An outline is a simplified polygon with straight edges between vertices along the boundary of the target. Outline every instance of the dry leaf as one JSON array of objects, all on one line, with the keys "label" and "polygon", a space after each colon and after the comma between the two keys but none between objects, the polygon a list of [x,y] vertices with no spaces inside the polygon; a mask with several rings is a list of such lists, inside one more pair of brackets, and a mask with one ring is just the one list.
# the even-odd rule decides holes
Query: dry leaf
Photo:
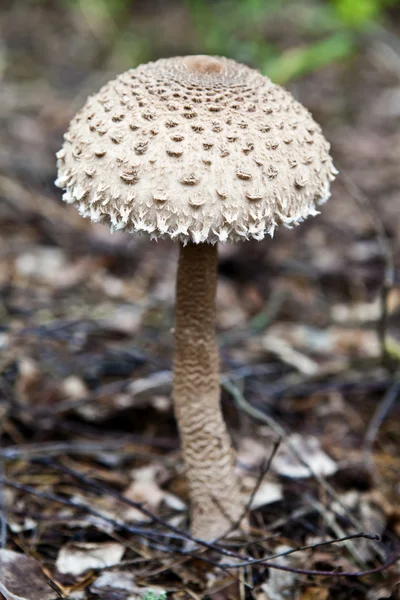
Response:
[{"label": "dry leaf", "polygon": [[239,447],[237,455],[238,463],[246,466],[246,468],[256,468],[261,466],[269,456],[273,446],[272,442],[268,439],[261,438],[261,439],[245,437],[239,441]]},{"label": "dry leaf", "polygon": [[126,593],[127,598],[130,600],[138,599],[138,600],[150,592],[157,594],[162,598],[165,593],[163,589],[156,586],[148,587],[141,587],[136,584],[134,574],[121,571],[106,571],[100,575],[90,587],[90,591],[93,593],[103,593],[122,592],[122,594]]},{"label": "dry leaf", "polygon": [[98,569],[113,566],[119,564],[125,551],[125,547],[120,544],[113,542],[107,542],[103,543],[68,543],[61,548],[57,558],[56,565],[59,572],[63,574],[69,574],[74,576],[78,576],[91,569]]},{"label": "dry leaf", "polygon": [[5,600],[53,600],[56,596],[56,592],[48,583],[37,561],[25,555],[5,549],[0,549],[0,593],[4,596]]},{"label": "dry leaf", "polygon": [[53,247],[49,248],[44,246],[37,245],[30,248],[28,252],[19,255],[16,261],[15,267],[18,275],[22,277],[31,278],[50,284],[55,285],[62,281],[67,263],[65,254],[61,249]]},{"label": "dry leaf", "polygon": [[[156,464],[136,469],[132,473],[134,480],[124,492],[124,496],[129,499],[140,504],[153,513],[157,513],[161,503],[163,500],[171,509],[181,511],[186,509],[186,505],[176,496],[160,488],[157,482],[157,479],[160,473],[160,468]],[[142,512],[134,507],[128,507],[124,512],[124,519],[131,521],[137,521],[150,520]]]},{"label": "dry leaf", "polygon": [[269,332],[263,339],[262,343],[264,349],[278,356],[282,361],[294,367],[301,373],[308,376],[315,375],[318,371],[319,367],[317,362],[295,349],[286,341],[280,337],[276,336]]},{"label": "dry leaf", "polygon": [[276,483],[265,481],[259,487],[255,495],[251,504],[251,507],[253,510],[261,507],[265,505],[280,501],[282,498],[282,486]]},{"label": "dry leaf", "polygon": [[[268,581],[260,587],[269,600],[294,600],[298,597],[295,592],[295,587],[299,576],[295,573],[282,571],[275,569],[270,569]],[[294,555],[284,556],[274,559],[274,562],[283,566],[288,566],[295,567],[302,558],[304,558],[304,552],[299,552]],[[276,548],[276,553],[281,553],[292,549],[288,546],[281,545]]]},{"label": "dry leaf", "polygon": [[382,585],[378,585],[380,586],[375,586],[367,592],[366,600],[394,600],[398,598],[395,591],[393,589],[389,589],[393,586]]},{"label": "dry leaf", "polygon": [[329,595],[329,590],[325,588],[317,587],[307,587],[304,591],[299,600],[327,600]]},{"label": "dry leaf", "polygon": [[[265,479],[259,486],[255,494],[251,504],[251,509],[254,510],[268,504],[282,500],[282,486],[279,484]],[[249,498],[257,482],[255,478],[245,477],[242,481],[242,485]]]},{"label": "dry leaf", "polygon": [[312,469],[316,474],[324,476],[329,476],[335,473],[337,469],[336,463],[321,449],[319,441],[316,437],[310,436],[302,436],[299,434],[291,434],[282,445],[272,463],[273,470],[281,475],[292,478],[306,478],[311,476],[309,469],[298,460],[291,450],[293,446],[298,454]]}]

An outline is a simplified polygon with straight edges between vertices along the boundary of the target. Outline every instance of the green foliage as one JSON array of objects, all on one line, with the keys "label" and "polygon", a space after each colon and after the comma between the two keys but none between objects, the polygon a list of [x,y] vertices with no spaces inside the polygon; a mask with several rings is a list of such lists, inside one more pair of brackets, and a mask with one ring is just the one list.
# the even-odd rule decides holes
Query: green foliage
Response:
[{"label": "green foliage", "polygon": [[[400,4],[400,0],[180,0],[181,6],[189,15],[194,34],[187,47],[182,49],[186,52],[225,55],[259,68],[277,82],[283,83],[350,57],[356,50],[362,33],[384,23],[386,9],[396,4]],[[81,12],[90,27],[111,51],[110,66],[116,70],[127,68],[159,56],[168,40],[160,39],[154,30],[135,26],[135,0],[57,0],[60,4]],[[284,32],[288,30],[288,41],[286,45]],[[43,2],[55,0],[28,0],[32,2]],[[279,36],[274,34],[275,22]],[[164,0],[167,6],[170,0]]]},{"label": "green foliage", "polygon": [[274,81],[278,83],[283,83],[307,73],[313,71],[350,56],[354,48],[354,42],[351,36],[343,32],[338,32],[323,40],[307,45],[290,49],[278,56],[265,62],[261,67],[262,72],[267,75]]},{"label": "green foliage", "polygon": [[267,19],[272,19],[278,14],[283,0],[220,0],[213,2],[201,0],[183,0],[189,9],[192,22],[196,32],[197,48],[193,50],[209,54],[224,55],[233,57],[241,61],[259,65],[268,57],[272,58],[275,52],[274,46],[265,39],[264,30],[264,25]]},{"label": "green foliage", "polygon": [[352,27],[358,28],[371,25],[377,20],[381,18],[383,12],[389,5],[394,4],[397,0],[334,0],[334,5],[338,16],[345,25]]},{"label": "green foliage", "polygon": [[166,600],[167,596],[166,592],[164,591],[160,591],[156,592],[151,590],[148,590],[143,597],[143,600]]},{"label": "green foliage", "polygon": [[[349,57],[354,53],[357,47],[359,32],[376,26],[384,17],[384,12],[389,6],[400,2],[399,0],[258,0],[185,0],[190,12],[197,36],[197,46],[194,50],[206,53],[227,55],[259,67],[275,81],[282,83]],[[265,38],[265,28],[278,19],[281,27],[287,22],[292,30],[295,21],[298,36],[308,41],[283,51]]]},{"label": "green foliage", "polygon": [[132,0],[61,0],[65,3],[75,7],[85,13],[91,14],[98,18],[111,18],[116,19],[127,12],[132,4]]}]

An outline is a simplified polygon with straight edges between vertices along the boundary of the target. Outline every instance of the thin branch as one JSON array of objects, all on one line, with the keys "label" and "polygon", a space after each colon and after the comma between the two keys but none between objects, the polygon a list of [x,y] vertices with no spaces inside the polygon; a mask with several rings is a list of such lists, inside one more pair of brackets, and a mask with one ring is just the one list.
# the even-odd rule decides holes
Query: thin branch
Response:
[{"label": "thin branch", "polygon": [[235,567],[241,567],[260,564],[265,565],[270,561],[274,559],[283,557],[300,551],[322,547],[331,545],[342,542],[345,543],[348,541],[361,538],[375,541],[379,541],[380,537],[374,534],[360,533],[356,533],[331,540],[327,540],[323,542],[317,542],[313,544],[303,546],[299,546],[286,551],[281,552],[265,557],[258,559],[251,559],[247,562],[242,564],[236,564]]},{"label": "thin branch", "polygon": [[393,251],[390,240],[387,234],[383,223],[378,213],[368,197],[358,186],[346,171],[340,168],[342,182],[351,197],[363,211],[366,211],[375,230],[385,263],[384,276],[380,297],[381,307],[381,316],[377,325],[377,331],[381,349],[381,357],[384,364],[388,362],[387,336],[388,318],[388,298],[390,293],[393,288],[395,279],[395,267]]},{"label": "thin branch", "polygon": [[344,506],[340,498],[332,486],[319,474],[311,466],[301,455],[290,439],[288,433],[285,428],[269,415],[266,414],[250,404],[235,384],[231,382],[225,382],[224,387],[232,396],[239,409],[245,412],[254,418],[268,425],[279,437],[283,439],[293,456],[307,469],[310,474],[326,492],[328,492],[335,501],[343,508],[352,524],[359,529],[362,525],[354,517],[348,513],[348,508]]},{"label": "thin branch", "polygon": [[[333,511],[326,508],[322,503],[317,500],[313,498],[308,497],[307,499],[323,518],[328,526],[333,532],[336,536],[346,536],[344,531],[337,521],[336,515]],[[350,537],[344,542],[347,549],[361,568],[365,568],[365,562],[359,552],[355,545],[351,540],[352,538]],[[376,541],[376,537],[374,538],[367,538],[375,541]]]},{"label": "thin branch", "polygon": [[[230,552],[218,546],[208,544],[211,549],[221,554],[230,555],[232,558],[241,559],[243,563],[219,563],[209,558],[203,554],[194,554],[197,559],[224,570],[235,569],[255,565],[259,565],[284,571],[299,574],[334,577],[362,577],[367,575],[381,572],[396,562],[400,557],[398,556],[393,556],[382,565],[372,569],[355,572],[320,571],[316,570],[300,569],[285,566],[270,561],[270,557],[259,559],[254,559]],[[149,540],[149,536],[159,536],[163,534],[154,531],[144,534],[143,530],[131,527],[125,524],[104,516],[100,513],[75,500],[67,500],[53,494],[43,492],[39,492],[30,487],[10,481],[2,478],[1,482],[8,486],[42,498],[48,499],[68,506],[85,510],[87,513],[98,517],[118,528],[122,528],[128,532],[144,537],[149,546],[164,553],[177,553],[191,558],[191,555],[182,549],[165,546]],[[323,545],[325,546],[357,537],[376,540],[378,536],[372,536],[368,534],[361,533],[359,534],[354,534],[343,539],[327,541],[318,543],[313,546]],[[285,553],[273,555],[274,559],[286,554]],[[293,551],[297,551],[308,547],[299,547]],[[202,544],[206,545],[203,541]]]},{"label": "thin branch", "polygon": [[0,546],[2,549],[6,548],[7,540],[7,524],[6,505],[4,487],[2,481],[4,477],[4,464],[2,460],[0,460]]},{"label": "thin branch", "polygon": [[82,483],[87,487],[95,489],[104,494],[108,494],[123,503],[138,510],[153,522],[176,534],[182,538],[211,550],[217,550],[227,556],[236,557],[235,553],[225,549],[220,548],[214,544],[193,536],[169,523],[156,515],[146,508],[140,503],[134,501],[114,490],[103,485],[87,476],[80,473],[69,467],[57,463],[51,459],[34,459],[34,462],[55,468],[57,470],[69,475]]},{"label": "thin branch", "polygon": [[[220,536],[212,541],[215,544],[227,537],[239,528],[240,524],[246,516],[250,513],[252,504],[255,496],[259,489],[264,478],[269,471],[271,466],[272,461],[276,454],[281,442],[281,437],[275,441],[273,446],[272,451],[268,459],[262,467],[261,466],[260,472],[255,485],[245,506],[242,513],[236,521],[231,523],[231,525],[228,530]],[[223,514],[228,520],[230,515]],[[223,511],[222,507],[219,506],[220,510]]]},{"label": "thin branch", "polygon": [[94,441],[74,441],[50,442],[27,444],[21,444],[5,448],[0,450],[0,459],[10,460],[21,459],[38,456],[58,456],[68,454],[77,455],[81,454],[88,455],[97,454],[102,452],[126,449],[129,445],[129,441],[122,439],[117,440],[108,440],[100,442]]},{"label": "thin branch", "polygon": [[154,531],[156,530],[148,530],[137,527],[130,526],[105,515],[98,511],[75,499],[67,499],[52,493],[39,491],[30,486],[11,481],[6,478],[0,478],[0,483],[12,488],[16,489],[43,499],[58,503],[71,508],[80,509],[90,515],[100,519],[116,528],[121,528],[125,530],[129,533],[143,538],[147,541],[153,537],[165,537],[165,533]]},{"label": "thin branch", "polygon": [[[378,567],[360,571],[329,571],[315,570],[295,568],[284,566],[278,563],[269,562],[268,559],[262,562],[260,561],[256,564],[261,564],[266,567],[302,575],[315,576],[338,577],[361,577],[382,572],[395,563],[400,559],[400,555],[391,556],[384,564]],[[235,568],[251,565],[252,561],[240,564],[234,564]],[[229,568],[229,563],[227,564],[222,564],[221,567]]]},{"label": "thin branch", "polygon": [[372,418],[369,424],[364,438],[363,447],[366,459],[369,461],[371,460],[372,449],[380,428],[384,420],[400,395],[400,375],[393,383],[384,396],[382,400],[377,406]]}]

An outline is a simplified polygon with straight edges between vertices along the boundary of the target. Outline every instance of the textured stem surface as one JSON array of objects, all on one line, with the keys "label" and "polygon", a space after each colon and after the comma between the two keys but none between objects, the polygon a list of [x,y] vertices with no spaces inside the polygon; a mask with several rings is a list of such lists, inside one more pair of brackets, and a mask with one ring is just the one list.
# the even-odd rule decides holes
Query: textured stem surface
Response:
[{"label": "textured stem surface", "polygon": [[177,280],[177,299],[175,337],[174,382],[173,396],[191,497],[192,535],[210,540],[224,533],[241,515],[243,505],[234,464],[235,458],[221,410],[219,356],[215,335],[215,300],[217,280],[217,245],[191,244],[181,246]]}]

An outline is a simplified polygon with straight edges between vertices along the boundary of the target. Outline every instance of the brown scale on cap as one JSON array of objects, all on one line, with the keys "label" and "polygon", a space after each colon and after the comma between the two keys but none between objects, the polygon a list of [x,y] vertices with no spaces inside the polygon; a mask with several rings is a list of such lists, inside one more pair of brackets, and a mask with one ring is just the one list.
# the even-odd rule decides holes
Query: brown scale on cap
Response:
[{"label": "brown scale on cap", "polygon": [[[329,195],[329,185],[335,172],[329,154],[329,149],[317,125],[307,110],[294,100],[290,94],[253,69],[222,57],[191,56],[159,60],[126,72],[104,86],[97,95],[92,96],[71,123],[64,145],[64,156],[59,157],[59,186],[66,188],[66,199],[77,204],[82,215],[90,217],[92,209],[91,199],[98,185],[105,185],[126,197],[132,184],[136,186],[136,194],[128,218],[120,219],[119,207],[110,202],[99,218],[113,226],[130,231],[141,230],[145,219],[146,230],[154,238],[169,236],[184,243],[197,240],[213,243],[227,239],[225,211],[234,212],[238,217],[230,223],[228,239],[234,241],[255,237],[261,239],[279,224],[292,225],[316,213],[316,204],[324,202]],[[249,181],[257,189],[263,190],[261,225],[256,234],[248,224],[251,192],[248,188]],[[158,229],[160,210],[151,202],[152,188],[163,189],[169,200],[163,204],[164,216],[162,231]],[[137,177],[129,176],[117,166],[117,159],[132,155],[132,148],[137,159]],[[288,210],[283,221],[275,199],[285,194]],[[309,171],[295,181],[291,172],[296,161]],[[227,201],[223,204],[213,202],[217,189],[227,189]],[[202,206],[192,207],[191,185],[203,199]],[[98,157],[102,157],[102,168],[94,170]],[[196,179],[188,179],[185,173],[196,172]],[[65,173],[68,169],[73,175],[66,184]],[[175,128],[179,128],[176,136],[170,137]],[[82,141],[88,150],[82,154]],[[180,143],[171,148],[171,141]],[[267,164],[270,169],[258,167]]]},{"label": "brown scale on cap", "polygon": [[317,212],[316,205],[325,201],[335,172],[329,153],[329,146],[310,114],[284,90],[256,71],[226,58],[202,56],[190,56],[159,60],[123,73],[90,98],[72,121],[62,149],[58,153],[58,186],[65,189],[64,201],[76,204],[81,214],[95,221],[106,222],[114,229],[144,233],[153,238],[168,237],[181,243],[178,269],[173,398],[181,439],[191,502],[191,526],[193,535],[210,540],[222,535],[243,516],[246,500],[242,495],[235,467],[235,458],[220,407],[218,350],[215,339],[215,298],[217,279],[217,242],[262,239],[280,224],[290,226]]}]

